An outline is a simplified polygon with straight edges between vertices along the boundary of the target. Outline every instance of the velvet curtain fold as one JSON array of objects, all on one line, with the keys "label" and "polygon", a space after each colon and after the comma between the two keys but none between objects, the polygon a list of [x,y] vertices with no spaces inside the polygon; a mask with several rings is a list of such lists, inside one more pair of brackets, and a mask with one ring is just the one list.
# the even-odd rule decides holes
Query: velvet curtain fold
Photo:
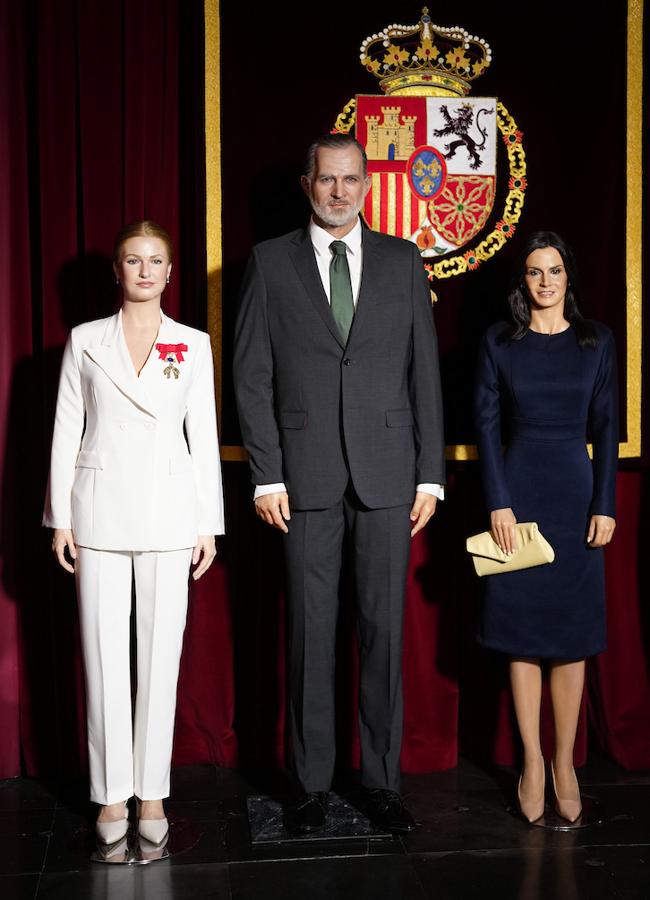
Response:
[{"label": "velvet curtain fold", "polygon": [[[30,302],[31,276],[29,253],[30,233],[27,144],[27,61],[24,53],[25,35],[21,11],[14,6],[3,4],[0,8],[0,33],[3,43],[15,49],[14,53],[0,52],[0,119],[6,139],[0,142],[0,298],[3,325],[0,331],[0,449],[5,460],[11,440],[9,425],[12,374],[22,358],[30,354],[32,321]],[[12,561],[15,544],[7,514],[2,516],[2,579],[0,583],[0,776],[18,774],[20,770],[19,616],[15,600],[15,567]],[[5,498],[8,491],[6,464],[1,492]]]}]

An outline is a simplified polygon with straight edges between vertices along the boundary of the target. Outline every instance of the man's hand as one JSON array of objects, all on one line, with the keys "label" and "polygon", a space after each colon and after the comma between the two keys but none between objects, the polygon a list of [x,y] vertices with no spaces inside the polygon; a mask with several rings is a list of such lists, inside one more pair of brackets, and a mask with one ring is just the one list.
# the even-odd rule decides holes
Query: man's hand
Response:
[{"label": "man's hand", "polygon": [[53,529],[52,550],[59,563],[67,572],[74,573],[74,567],[67,560],[65,556],[65,549],[68,548],[68,552],[72,560],[76,560],[77,554],[72,532],[70,529]]},{"label": "man's hand", "polygon": [[209,567],[216,556],[216,544],[214,535],[208,536],[199,536],[196,545],[193,550],[192,557],[192,565],[197,565],[197,568],[193,572],[192,576],[195,581],[201,577]]},{"label": "man's hand", "polygon": [[616,524],[615,520],[612,517],[600,515],[593,515],[590,520],[587,538],[587,543],[593,548],[603,547],[611,541]]},{"label": "man's hand", "polygon": [[415,524],[411,530],[411,537],[418,533],[428,522],[435,512],[437,503],[437,496],[424,492],[416,492],[414,503],[410,512],[410,520]]},{"label": "man's hand", "polygon": [[260,497],[255,500],[255,507],[257,515],[268,524],[273,526],[288,534],[288,529],[286,522],[290,520],[289,500],[287,491],[266,494]]}]

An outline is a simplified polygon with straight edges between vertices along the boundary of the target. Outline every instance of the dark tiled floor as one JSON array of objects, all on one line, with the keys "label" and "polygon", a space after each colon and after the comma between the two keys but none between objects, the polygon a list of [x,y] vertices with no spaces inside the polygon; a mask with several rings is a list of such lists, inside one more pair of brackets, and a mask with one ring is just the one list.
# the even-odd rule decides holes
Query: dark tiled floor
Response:
[{"label": "dark tiled floor", "polygon": [[329,900],[333,898],[353,898],[357,900],[426,900],[426,894],[408,856],[376,856],[351,858],[338,857],[314,860],[291,860],[282,864],[262,862],[231,866],[230,881],[233,900],[248,900],[259,897],[269,900]]},{"label": "dark tiled floor", "polygon": [[[604,823],[571,834],[530,828],[507,811],[515,787],[515,772],[489,771],[464,759],[454,771],[404,777],[403,787],[410,807],[423,826],[419,831],[402,838],[254,846],[250,843],[245,800],[251,793],[281,797],[286,785],[279,772],[243,773],[206,766],[184,767],[173,772],[172,799],[167,806],[170,819],[189,822],[202,834],[193,847],[169,860],[144,867],[101,866],[88,860],[83,842],[94,813],[88,803],[86,783],[55,785],[22,778],[0,782],[0,899],[64,898],[68,900],[197,900],[215,898],[222,900],[371,900],[490,900],[650,900],[650,773],[627,773],[607,759],[595,757],[579,774],[584,791],[597,801]],[[340,779],[340,792],[353,797],[354,775]]]},{"label": "dark tiled floor", "polygon": [[211,863],[200,865],[187,864],[181,868],[163,862],[145,867],[136,867],[97,865],[79,872],[63,872],[46,874],[42,877],[37,896],[49,900],[122,900],[182,900],[192,898],[196,900],[223,900],[230,897],[228,865]]},{"label": "dark tiled floor", "polygon": [[509,900],[632,900],[646,900],[650,895],[650,848],[608,847],[593,849],[578,847],[529,849],[525,852],[512,850],[496,851],[463,851],[459,853],[417,855],[411,859],[427,898],[441,900],[483,900],[487,897],[500,897]]}]

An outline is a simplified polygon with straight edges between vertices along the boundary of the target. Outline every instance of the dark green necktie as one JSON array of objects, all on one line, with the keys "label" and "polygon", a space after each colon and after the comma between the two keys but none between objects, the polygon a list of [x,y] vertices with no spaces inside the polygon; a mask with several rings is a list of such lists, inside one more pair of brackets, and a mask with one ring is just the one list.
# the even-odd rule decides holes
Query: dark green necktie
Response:
[{"label": "dark green necktie", "polygon": [[350,275],[346,252],[347,247],[345,242],[335,240],[329,245],[333,255],[330,265],[330,300],[332,313],[344,341],[346,344],[354,315],[354,307]]}]

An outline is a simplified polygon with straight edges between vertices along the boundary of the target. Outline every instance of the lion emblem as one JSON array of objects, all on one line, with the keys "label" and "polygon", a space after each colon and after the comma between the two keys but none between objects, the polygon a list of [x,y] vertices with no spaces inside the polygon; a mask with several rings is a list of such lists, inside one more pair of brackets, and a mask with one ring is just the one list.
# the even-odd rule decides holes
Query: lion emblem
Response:
[{"label": "lion emblem", "polygon": [[[482,107],[477,111],[475,123],[473,108],[469,104],[461,107],[455,115],[450,115],[446,105],[441,105],[440,111],[446,123],[443,128],[435,129],[433,133],[438,137],[444,137],[455,135],[458,139],[445,144],[444,159],[451,159],[459,148],[464,147],[471,160],[470,165],[472,169],[478,169],[482,162],[480,152],[485,146],[488,132],[481,126],[480,121],[481,114],[491,115],[494,110]],[[469,132],[474,123],[483,138],[478,144]]]}]

